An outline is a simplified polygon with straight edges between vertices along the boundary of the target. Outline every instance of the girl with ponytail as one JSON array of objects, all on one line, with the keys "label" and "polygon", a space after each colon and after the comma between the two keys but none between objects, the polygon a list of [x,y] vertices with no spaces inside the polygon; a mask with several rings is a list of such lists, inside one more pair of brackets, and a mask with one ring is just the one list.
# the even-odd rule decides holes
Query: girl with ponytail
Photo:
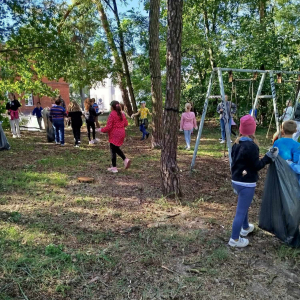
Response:
[{"label": "girl with ponytail", "polygon": [[116,159],[117,153],[121,157],[124,163],[125,170],[130,167],[131,162],[124,154],[120,148],[123,145],[125,137],[125,129],[128,125],[128,122],[126,118],[124,113],[123,113],[119,102],[115,100],[111,102],[111,113],[109,116],[106,127],[100,128],[98,132],[104,133],[108,133],[111,154],[112,166],[107,170],[113,173],[117,173],[118,171],[116,163]]}]

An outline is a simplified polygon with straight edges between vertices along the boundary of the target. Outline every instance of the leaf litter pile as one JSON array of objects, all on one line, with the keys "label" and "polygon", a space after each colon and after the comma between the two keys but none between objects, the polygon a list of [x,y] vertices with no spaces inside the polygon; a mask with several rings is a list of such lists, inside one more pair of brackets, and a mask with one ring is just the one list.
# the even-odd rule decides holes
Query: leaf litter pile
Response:
[{"label": "leaf litter pile", "polygon": [[[131,169],[125,171],[122,167],[122,161],[118,157],[119,174],[110,174],[105,170],[111,165],[107,137],[102,135],[100,143],[95,146],[87,146],[87,135],[83,132],[81,149],[73,148],[73,139],[70,129],[66,130],[66,147],[45,143],[45,133],[24,132],[21,139],[10,139],[12,150],[0,152],[0,299],[169,299],[300,299],[300,250],[286,247],[275,237],[257,228],[257,222],[266,169],[261,172],[261,178],[250,211],[250,220],[256,224],[256,230],[250,237],[250,246],[244,249],[232,249],[227,246],[236,205],[236,198],[231,187],[228,160],[223,158],[223,147],[218,144],[219,131],[215,127],[205,132],[195,170],[191,176],[189,170],[193,152],[184,151],[184,135],[179,136],[178,158],[182,188],[184,195],[182,199],[173,201],[163,198],[160,191],[159,150],[150,150],[150,140],[140,141],[140,134],[136,128],[129,128],[123,150],[132,161]],[[92,183],[78,182],[77,177],[92,177],[96,180]]]}]

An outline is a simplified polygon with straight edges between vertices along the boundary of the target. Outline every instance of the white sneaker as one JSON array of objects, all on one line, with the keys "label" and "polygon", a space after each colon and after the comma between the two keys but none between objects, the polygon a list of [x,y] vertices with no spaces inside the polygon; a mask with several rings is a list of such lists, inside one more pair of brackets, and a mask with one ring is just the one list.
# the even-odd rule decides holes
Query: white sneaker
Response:
[{"label": "white sneaker", "polygon": [[130,168],[131,162],[131,160],[127,158],[124,160],[124,165],[125,169],[126,169]]},{"label": "white sneaker", "polygon": [[79,145],[78,144],[73,147],[79,148]]},{"label": "white sneaker", "polygon": [[189,151],[192,149],[189,147],[187,147],[186,150]]},{"label": "white sneaker", "polygon": [[95,140],[94,138],[94,143],[96,143],[100,142],[100,139],[96,138]]},{"label": "white sneaker", "polygon": [[219,138],[219,141],[222,141],[222,138]]},{"label": "white sneaker", "polygon": [[21,135],[19,134],[16,136],[19,138],[21,138]]},{"label": "white sneaker", "polygon": [[89,141],[89,145],[91,145],[95,144],[94,140],[90,140],[92,141]]},{"label": "white sneaker", "polygon": [[228,243],[229,246],[234,247],[241,248],[245,247],[249,244],[249,240],[248,239],[239,237],[239,239],[240,240],[236,241],[233,239],[231,237]]},{"label": "white sneaker", "polygon": [[224,144],[225,142],[225,140],[221,140],[220,144]]},{"label": "white sneaker", "polygon": [[240,233],[241,236],[246,236],[250,233],[254,231],[254,226],[253,224],[249,224],[249,228],[246,230],[242,228],[241,232]]},{"label": "white sneaker", "polygon": [[17,135],[13,135],[13,138],[17,138]]},{"label": "white sneaker", "polygon": [[78,144],[81,144],[81,141],[79,139]]},{"label": "white sneaker", "polygon": [[60,142],[55,142],[56,145],[60,145]]},{"label": "white sneaker", "polygon": [[60,144],[61,146],[65,146],[65,144]]},{"label": "white sneaker", "polygon": [[113,173],[118,173],[118,171],[117,167],[111,167],[106,170]]}]

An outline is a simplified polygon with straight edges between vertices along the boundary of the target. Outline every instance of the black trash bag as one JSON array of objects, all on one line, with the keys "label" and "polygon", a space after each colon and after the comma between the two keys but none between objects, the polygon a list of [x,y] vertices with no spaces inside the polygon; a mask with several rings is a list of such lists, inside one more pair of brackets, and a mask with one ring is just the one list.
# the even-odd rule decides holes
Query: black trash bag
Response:
[{"label": "black trash bag", "polygon": [[43,108],[42,114],[44,122],[45,129],[47,134],[47,141],[50,142],[54,142],[55,138],[54,131],[52,123],[50,119],[50,110],[46,108],[44,110]]},{"label": "black trash bag", "polygon": [[10,148],[10,146],[8,142],[5,134],[2,127],[1,122],[0,125],[0,150],[9,150]]},{"label": "black trash bag", "polygon": [[287,244],[293,247],[300,247],[300,235],[299,231],[300,213],[300,188],[297,176],[293,171],[285,160],[278,156],[275,161],[275,162],[270,165],[266,178],[264,191],[259,218],[259,227],[262,229],[274,234],[274,235]]}]

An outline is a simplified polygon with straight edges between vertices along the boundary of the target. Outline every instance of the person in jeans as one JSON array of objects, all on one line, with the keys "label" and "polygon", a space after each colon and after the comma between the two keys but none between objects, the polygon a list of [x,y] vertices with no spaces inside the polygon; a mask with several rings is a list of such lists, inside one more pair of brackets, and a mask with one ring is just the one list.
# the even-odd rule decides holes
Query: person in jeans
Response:
[{"label": "person in jeans", "polygon": [[[94,108],[93,107],[92,100],[88,98],[87,98],[84,103],[85,111],[84,109],[84,114],[86,121],[88,136],[89,141],[89,145],[92,145],[100,141],[97,139],[95,137],[95,119],[100,113],[97,114]],[[93,139],[91,139],[91,130],[92,128]]]},{"label": "person in jeans", "polygon": [[55,101],[55,106],[53,106],[50,110],[50,119],[53,125],[55,137],[55,141],[57,145],[65,146],[64,145],[64,118],[67,116],[66,113],[65,109],[61,106],[61,100],[59,99]]},{"label": "person in jeans", "polygon": [[40,130],[42,130],[42,112],[43,108],[41,106],[40,102],[37,102],[37,106],[34,109],[32,113],[32,115],[36,115],[38,123]]},{"label": "person in jeans", "polygon": [[231,115],[236,113],[237,108],[235,104],[230,101],[228,101],[228,97],[229,96],[225,95],[226,107],[226,109],[225,106],[223,103],[223,101],[219,103],[217,107],[217,111],[220,117],[221,133],[221,139],[220,143],[222,144],[225,143],[226,136],[225,123],[225,119],[224,121],[225,116],[225,108],[227,112],[229,127],[229,131],[231,131],[231,122],[232,120]]},{"label": "person in jeans", "polygon": [[98,104],[95,102],[95,98],[92,98],[91,100],[93,108],[95,109],[96,113],[97,114],[98,114],[95,118],[95,124],[97,128],[100,128],[100,124],[98,120],[99,110]]},{"label": "person in jeans", "polygon": [[182,115],[181,118],[180,127],[180,131],[184,131],[185,141],[186,141],[186,145],[185,149],[190,151],[191,136],[193,128],[197,129],[197,124],[194,112],[191,112],[191,107],[192,107],[190,103],[186,103],[185,106],[185,111]]},{"label": "person in jeans", "polygon": [[75,147],[79,147],[80,141],[80,132],[82,124],[82,117],[83,115],[81,110],[80,107],[76,101],[73,101],[69,104],[68,109],[68,116],[71,123],[72,128],[75,142]]},{"label": "person in jeans", "polygon": [[141,140],[144,140],[149,137],[149,134],[146,129],[147,129],[148,123],[148,113],[150,116],[152,115],[149,110],[150,109],[146,108],[146,102],[144,101],[141,102],[141,107],[136,114],[132,114],[131,118],[135,118],[134,117],[139,115],[140,117],[140,131],[142,132],[142,136]]},{"label": "person in jeans", "polygon": [[248,222],[248,211],[254,196],[255,189],[258,178],[258,171],[265,167],[266,165],[271,163],[278,156],[278,148],[274,148],[268,152],[261,160],[259,157],[259,148],[256,139],[254,135],[256,130],[256,123],[254,119],[251,115],[246,115],[240,119],[240,136],[236,141],[232,148],[232,163],[231,167],[232,179],[232,185],[235,191],[238,195],[238,201],[235,215],[232,226],[232,232],[231,237],[228,243],[231,247],[238,247],[240,248],[245,247],[249,244],[249,240],[245,237],[254,230],[254,225]]},{"label": "person in jeans", "polygon": [[121,109],[120,103],[117,101],[112,101],[110,105],[111,105],[111,112],[108,119],[106,127],[98,129],[102,133],[108,133],[111,154],[112,166],[108,170],[109,172],[116,173],[118,172],[116,160],[118,154],[123,160],[125,169],[129,168],[131,163],[130,159],[126,158],[123,152],[119,147],[123,145],[125,137],[125,129],[128,125],[128,122],[124,114]]},{"label": "person in jeans", "polygon": [[19,138],[21,137],[20,133],[19,120],[20,109],[21,105],[19,101],[18,101],[13,93],[9,93],[8,96],[10,101],[6,104],[6,107],[7,113],[10,117],[10,123],[11,129],[13,136],[13,138]]}]

